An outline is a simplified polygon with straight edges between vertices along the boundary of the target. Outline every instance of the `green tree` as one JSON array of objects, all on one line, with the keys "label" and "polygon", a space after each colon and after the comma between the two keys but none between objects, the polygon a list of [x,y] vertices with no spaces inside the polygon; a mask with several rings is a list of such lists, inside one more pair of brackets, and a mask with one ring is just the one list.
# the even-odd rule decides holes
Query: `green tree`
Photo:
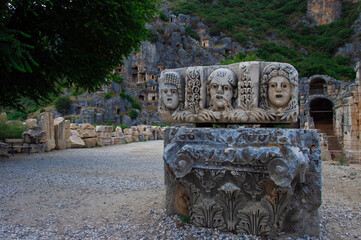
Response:
[{"label": "green tree", "polygon": [[2,17],[0,21],[0,77],[1,81],[0,96],[0,105],[17,107],[21,106],[20,101],[21,97],[27,97],[37,102],[48,99],[52,96],[57,95],[63,87],[82,88],[89,91],[97,91],[105,81],[111,71],[122,63],[122,59],[139,48],[141,41],[148,37],[148,32],[144,24],[154,19],[158,0],[105,0],[101,1],[79,0],[0,0],[0,12]]},{"label": "green tree", "polygon": [[69,96],[61,96],[56,99],[55,100],[54,105],[55,103],[55,109],[59,112],[63,114],[68,110],[72,102],[72,101]]}]

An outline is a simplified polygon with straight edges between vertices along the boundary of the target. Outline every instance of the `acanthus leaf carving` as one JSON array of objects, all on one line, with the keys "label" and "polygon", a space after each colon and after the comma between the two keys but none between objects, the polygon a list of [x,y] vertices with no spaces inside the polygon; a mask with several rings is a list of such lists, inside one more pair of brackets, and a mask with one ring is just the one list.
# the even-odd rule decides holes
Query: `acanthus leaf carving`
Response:
[{"label": "acanthus leaf carving", "polygon": [[269,219],[269,214],[267,210],[260,206],[254,206],[250,207],[245,207],[243,211],[243,209],[238,211],[238,217],[240,218],[240,222],[239,223],[236,227],[237,232],[247,234],[251,234],[261,236],[268,235],[270,231],[270,228],[268,223]]}]

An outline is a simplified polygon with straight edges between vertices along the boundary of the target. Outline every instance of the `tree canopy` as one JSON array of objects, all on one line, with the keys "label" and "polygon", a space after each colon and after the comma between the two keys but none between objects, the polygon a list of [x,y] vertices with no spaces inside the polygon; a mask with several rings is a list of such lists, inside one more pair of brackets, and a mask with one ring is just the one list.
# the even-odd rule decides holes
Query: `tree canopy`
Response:
[{"label": "tree canopy", "polygon": [[152,21],[157,11],[157,0],[103,0],[99,1],[79,0],[0,0],[0,11],[2,16],[0,20],[0,78],[1,82],[0,95],[0,105],[4,107],[8,106],[19,107],[21,98],[27,97],[37,102],[45,100],[58,93],[61,88],[66,87],[83,88],[90,91],[95,91],[104,83],[107,76],[115,68],[122,64],[122,60],[139,47],[141,42],[147,38],[148,32],[145,26],[146,22]]}]

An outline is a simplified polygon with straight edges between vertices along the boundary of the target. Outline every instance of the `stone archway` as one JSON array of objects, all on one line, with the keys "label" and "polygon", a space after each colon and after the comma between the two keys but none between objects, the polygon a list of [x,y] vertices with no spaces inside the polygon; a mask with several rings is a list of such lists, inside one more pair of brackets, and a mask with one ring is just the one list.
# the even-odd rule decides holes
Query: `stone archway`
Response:
[{"label": "stone archway", "polygon": [[315,126],[316,129],[320,129],[322,133],[326,133],[330,135],[333,135],[333,117],[334,119],[333,103],[332,101],[326,98],[320,97],[318,97],[311,100],[309,105],[310,115],[313,119]]},{"label": "stone archway", "polygon": [[309,86],[309,93],[310,95],[321,94],[326,94],[327,92],[327,84],[326,80],[320,77],[318,77],[311,80]]}]

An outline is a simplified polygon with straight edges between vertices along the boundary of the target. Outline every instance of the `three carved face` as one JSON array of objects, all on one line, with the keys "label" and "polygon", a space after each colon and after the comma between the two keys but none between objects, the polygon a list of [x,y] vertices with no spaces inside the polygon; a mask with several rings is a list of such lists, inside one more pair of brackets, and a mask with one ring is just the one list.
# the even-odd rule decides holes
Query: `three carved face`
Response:
[{"label": "three carved face", "polygon": [[286,78],[282,76],[274,76],[276,77],[272,77],[268,83],[268,98],[272,106],[279,108],[286,106],[289,101],[291,97],[291,85],[290,81]]},{"label": "three carved face", "polygon": [[176,109],[179,103],[179,97],[178,90],[176,86],[172,84],[165,84],[162,90],[161,91],[161,96],[164,104],[167,108],[172,110]]}]

